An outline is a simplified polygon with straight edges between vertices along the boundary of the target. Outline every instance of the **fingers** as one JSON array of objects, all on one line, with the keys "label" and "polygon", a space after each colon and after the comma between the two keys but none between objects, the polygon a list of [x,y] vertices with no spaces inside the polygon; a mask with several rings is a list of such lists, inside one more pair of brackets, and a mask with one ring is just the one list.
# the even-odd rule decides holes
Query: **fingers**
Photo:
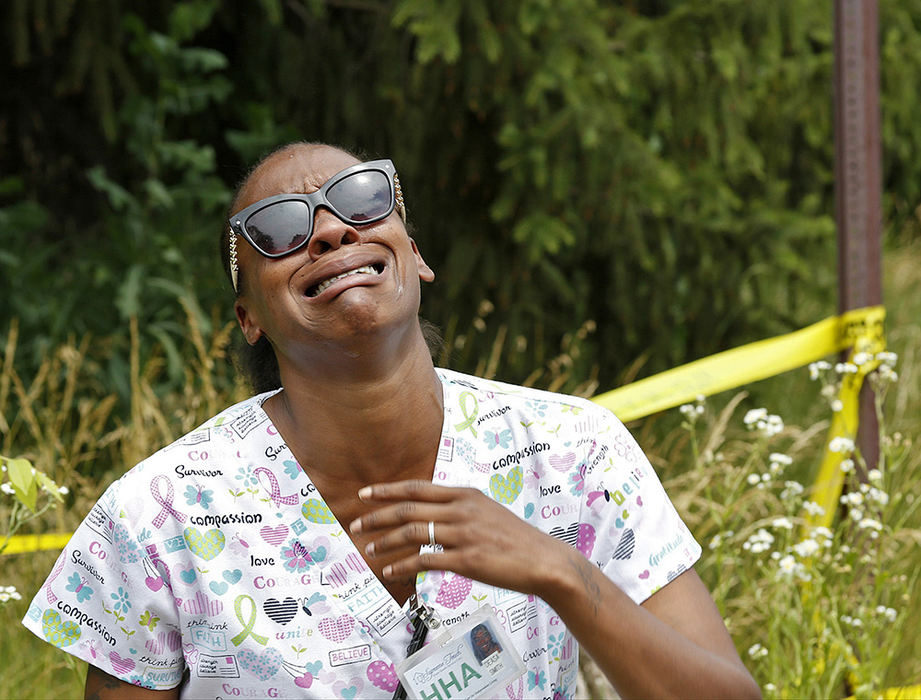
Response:
[{"label": "fingers", "polygon": [[435,521],[452,520],[454,516],[454,509],[447,506],[407,501],[386,506],[365,514],[355,520],[349,525],[349,529],[353,534],[366,533],[397,527],[408,524],[418,525],[424,529],[424,542],[428,542],[427,521]]},{"label": "fingers", "polygon": [[362,501],[398,501],[407,500],[411,501],[446,502],[456,499],[459,493],[469,490],[463,488],[440,486],[424,480],[406,480],[396,482],[373,484],[359,490],[358,495]]},{"label": "fingers", "polygon": [[377,538],[365,546],[365,553],[370,556],[379,556],[392,553],[396,550],[412,547],[417,550],[421,545],[429,544],[428,523],[415,521],[408,523]]},{"label": "fingers", "polygon": [[452,571],[462,570],[462,555],[447,550],[443,552],[415,552],[386,566],[382,570],[383,577],[389,580],[396,580],[409,576],[413,576],[420,571],[435,571],[439,570]]}]

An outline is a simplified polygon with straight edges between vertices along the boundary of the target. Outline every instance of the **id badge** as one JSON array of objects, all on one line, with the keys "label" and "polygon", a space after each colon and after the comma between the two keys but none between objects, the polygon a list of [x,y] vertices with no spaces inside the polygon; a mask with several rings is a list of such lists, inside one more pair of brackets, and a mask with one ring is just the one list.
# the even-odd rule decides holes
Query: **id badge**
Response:
[{"label": "id badge", "polygon": [[396,665],[395,669],[409,697],[419,700],[464,700],[482,697],[498,697],[501,689],[524,673],[525,667],[504,629],[490,608],[484,606],[462,622],[453,626],[425,647]]}]

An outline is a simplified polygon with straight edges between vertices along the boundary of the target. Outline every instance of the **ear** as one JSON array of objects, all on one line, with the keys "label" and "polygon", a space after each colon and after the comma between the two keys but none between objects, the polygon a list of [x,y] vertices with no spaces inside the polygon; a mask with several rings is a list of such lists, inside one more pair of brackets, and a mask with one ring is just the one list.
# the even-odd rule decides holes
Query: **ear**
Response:
[{"label": "ear", "polygon": [[435,273],[427,264],[422,257],[422,256],[414,239],[410,237],[410,241],[412,249],[417,265],[419,272],[419,276],[422,281],[431,282],[435,280]]},{"label": "ear", "polygon": [[244,304],[238,297],[234,305],[234,308],[237,319],[244,336],[248,344],[255,345],[263,335],[263,332],[256,322],[253,316],[248,313]]}]

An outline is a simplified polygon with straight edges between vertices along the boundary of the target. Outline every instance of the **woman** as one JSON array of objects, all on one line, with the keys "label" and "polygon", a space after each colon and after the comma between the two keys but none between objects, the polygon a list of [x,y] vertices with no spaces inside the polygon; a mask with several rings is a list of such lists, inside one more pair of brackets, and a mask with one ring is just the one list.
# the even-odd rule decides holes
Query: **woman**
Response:
[{"label": "woman", "polygon": [[[235,311],[247,344],[270,352],[269,386],[282,387],[235,405],[129,472],[109,489],[74,536],[24,621],[38,635],[88,661],[87,697],[388,697],[399,687],[396,672],[420,617],[443,623],[432,638],[491,607],[524,668],[489,696],[572,696],[577,676],[577,645],[584,646],[623,696],[759,696],[758,689],[740,660],[709,594],[691,566],[701,552],[669,502],[645,457],[617,419],[588,401],[481,380],[434,367],[418,320],[420,282],[435,279],[405,228],[402,195],[391,161],[364,162],[329,145],[297,143],[281,148],[255,167],[236,195],[223,249],[236,296]],[[461,697],[472,675],[433,685],[428,696]]]}]

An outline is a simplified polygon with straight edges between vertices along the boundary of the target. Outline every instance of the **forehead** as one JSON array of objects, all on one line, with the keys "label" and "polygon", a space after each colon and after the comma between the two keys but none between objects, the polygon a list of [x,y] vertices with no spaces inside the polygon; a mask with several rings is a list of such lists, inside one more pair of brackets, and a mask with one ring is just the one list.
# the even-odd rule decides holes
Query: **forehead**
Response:
[{"label": "forehead", "polygon": [[351,155],[330,146],[298,144],[274,154],[256,168],[240,192],[236,207],[236,211],[267,197],[283,193],[306,193],[316,191],[335,174],[359,161]]}]

